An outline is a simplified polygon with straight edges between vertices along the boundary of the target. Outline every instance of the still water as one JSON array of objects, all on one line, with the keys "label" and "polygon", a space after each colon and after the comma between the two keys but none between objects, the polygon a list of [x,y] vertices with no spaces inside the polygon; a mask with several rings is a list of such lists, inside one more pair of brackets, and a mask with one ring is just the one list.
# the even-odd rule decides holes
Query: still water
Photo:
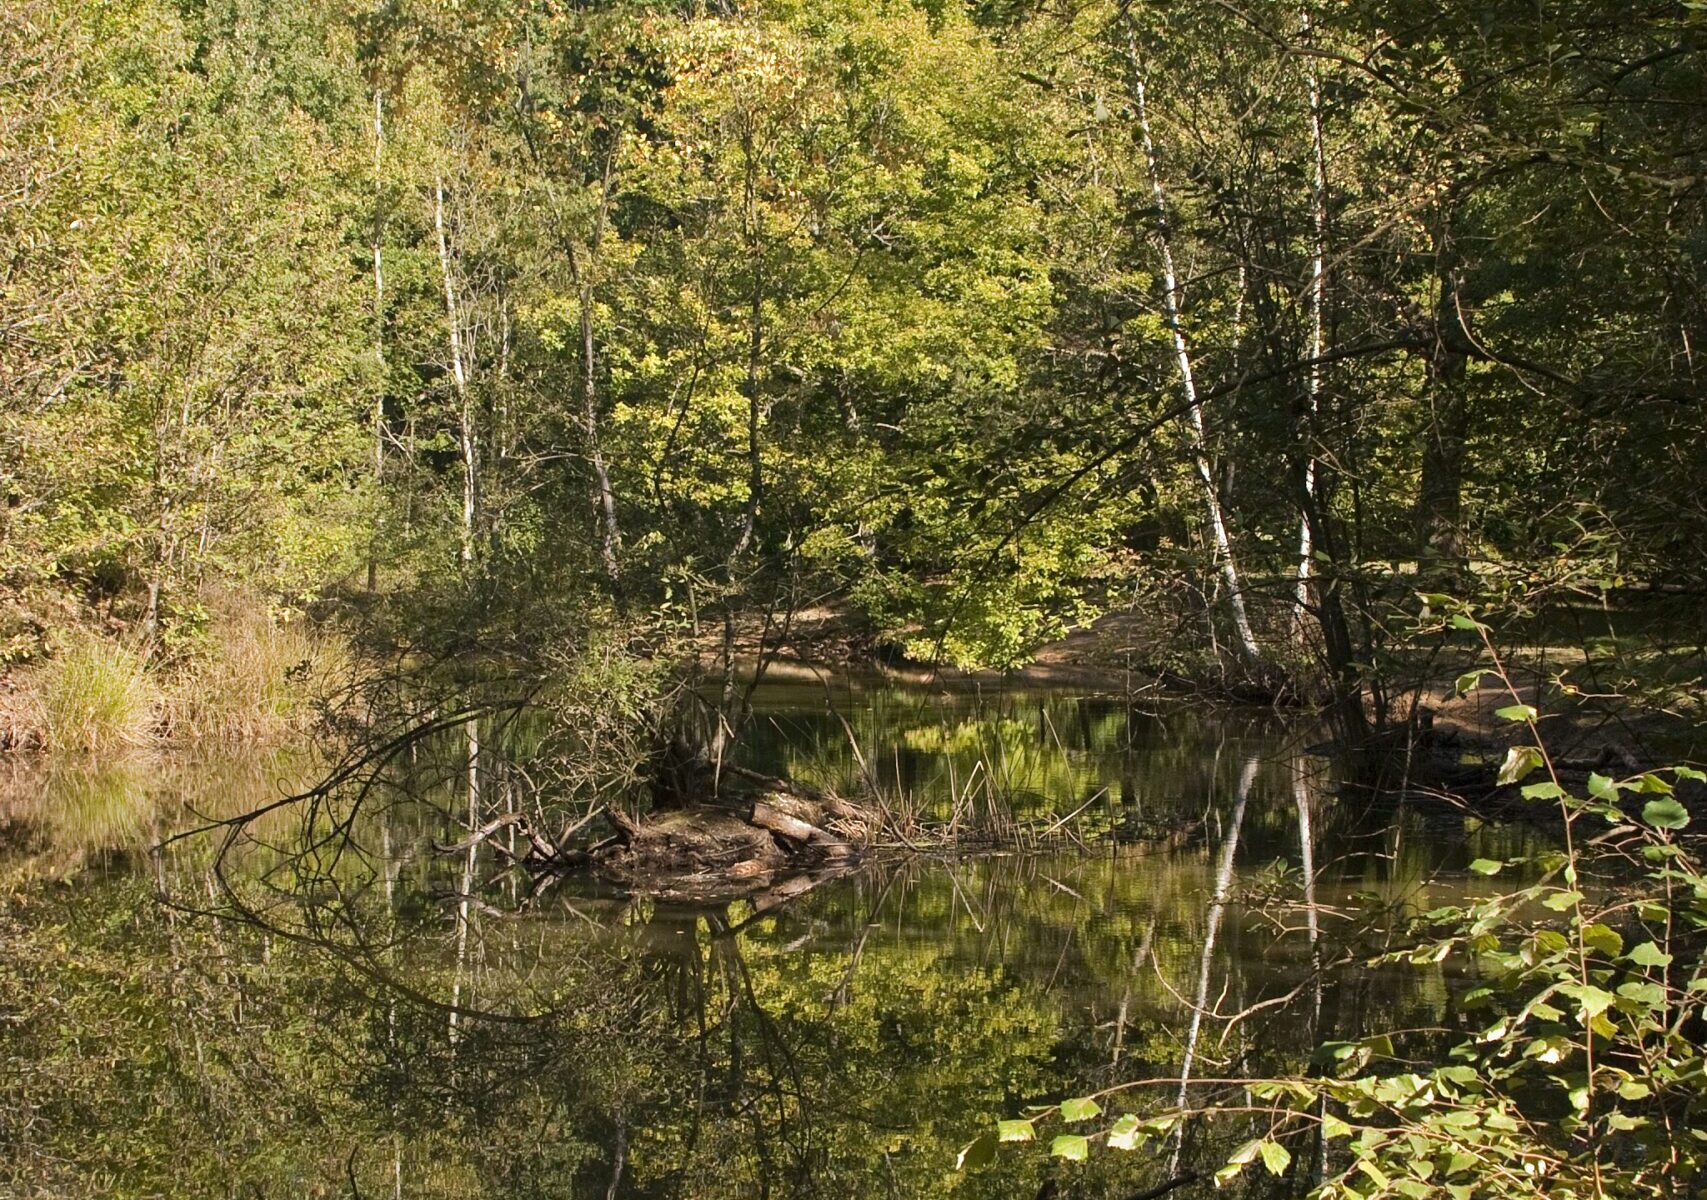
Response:
[{"label": "still water", "polygon": [[[1463,870],[1472,858],[1516,855],[1530,835],[1341,788],[1301,734],[1264,717],[1136,709],[1116,698],[1025,690],[947,693],[847,679],[761,687],[745,754],[749,766],[850,793],[871,792],[922,828],[958,813],[1023,822],[1030,849],[977,853],[890,851],[859,872],[760,912],[744,901],[707,910],[677,909],[570,879],[542,891],[483,855],[461,888],[462,861],[433,852],[467,802],[466,762],[352,810],[277,808],[221,854],[224,827],[160,846],[172,834],[275,801],[314,777],[304,756],[11,765],[0,799],[0,1195],[246,1197],[1128,1197],[1214,1164],[1243,1128],[1189,1123],[1164,1147],[1053,1164],[1040,1144],[1004,1145],[990,1164],[956,1171],[959,1150],[998,1121],[1074,1095],[1135,1083],[1103,1100],[1109,1115],[1202,1102],[1244,1075],[1306,1071],[1320,1042],[1452,1025],[1454,984],[1437,966],[1369,965],[1406,914],[1488,885]],[[483,805],[525,776],[525,763],[473,774]],[[1250,1185],[1302,1194],[1312,1155],[1298,1152],[1292,1177]]]}]

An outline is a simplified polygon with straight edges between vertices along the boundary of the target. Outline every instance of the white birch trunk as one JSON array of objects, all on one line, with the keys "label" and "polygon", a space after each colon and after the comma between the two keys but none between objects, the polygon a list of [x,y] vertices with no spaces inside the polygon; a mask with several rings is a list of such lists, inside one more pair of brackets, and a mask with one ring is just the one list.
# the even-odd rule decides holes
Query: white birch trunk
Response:
[{"label": "white birch trunk", "polygon": [[1238,650],[1247,667],[1259,666],[1263,657],[1249,622],[1241,576],[1233,555],[1224,514],[1207,449],[1206,423],[1196,388],[1190,349],[1180,319],[1178,282],[1166,218],[1166,198],[1148,116],[1145,80],[1134,47],[1130,47],[1137,115],[1157,216],[1155,236],[1162,261],[1164,281],[1164,317],[1170,331],[1183,391],[1188,408],[1188,425],[1195,470],[1201,484],[1205,511],[1222,580],[1226,588]]},{"label": "white birch trunk", "polygon": [[583,360],[583,425],[594,482],[601,531],[600,554],[603,568],[613,587],[620,584],[620,562],[622,543],[614,489],[599,435],[594,329],[592,322],[593,293],[590,284],[583,284],[579,290],[580,324]]},{"label": "white birch trunk", "polygon": [[[1328,223],[1326,166],[1319,78],[1313,65],[1306,68],[1314,172],[1312,195],[1313,239],[1312,268],[1309,301],[1311,316],[1311,341],[1305,422],[1306,453],[1303,495],[1305,505],[1315,497],[1317,464],[1314,441],[1314,428],[1323,381],[1322,359],[1326,348],[1325,326],[1326,270]],[[1309,584],[1314,546],[1308,514],[1301,511],[1295,585],[1295,630],[1301,640],[1309,601]],[[1308,42],[1314,31],[1308,7],[1301,9],[1301,33]]]},{"label": "white birch trunk", "polygon": [[459,443],[463,467],[463,495],[460,552],[459,557],[465,564],[473,561],[478,474],[478,450],[468,385],[468,366],[464,349],[463,328],[444,220],[444,190],[441,176],[436,174],[434,218],[449,330],[449,344],[453,383],[459,408]]},{"label": "white birch trunk", "polygon": [[[373,98],[373,129],[374,133],[372,250],[374,297],[374,354],[376,365],[376,384],[372,416],[374,486],[377,499],[383,485],[385,461],[384,442],[384,404],[385,386],[383,236],[382,158],[384,141],[383,122],[383,92],[375,87]],[[370,592],[376,589],[377,577],[378,527],[370,544],[367,567],[367,587]]]}]

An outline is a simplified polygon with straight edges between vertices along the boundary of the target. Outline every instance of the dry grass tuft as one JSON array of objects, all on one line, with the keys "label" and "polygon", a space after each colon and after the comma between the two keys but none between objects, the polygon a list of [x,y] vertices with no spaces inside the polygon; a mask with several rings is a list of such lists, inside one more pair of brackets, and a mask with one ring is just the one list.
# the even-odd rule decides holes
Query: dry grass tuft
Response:
[{"label": "dry grass tuft", "polygon": [[10,744],[56,750],[99,752],[144,746],[154,741],[163,698],[143,654],[119,642],[90,636],[78,638],[59,654],[25,673],[6,707]]},{"label": "dry grass tuft", "polygon": [[262,612],[226,616],[214,624],[204,645],[174,671],[166,701],[166,733],[171,739],[247,743],[278,742],[306,728],[313,717],[316,686],[336,670],[340,656],[335,646],[314,636],[303,624],[280,625]]},{"label": "dry grass tuft", "polygon": [[201,633],[165,662],[112,638],[80,633],[54,657],[0,679],[0,749],[108,753],[169,743],[277,744],[305,731],[316,717],[318,698],[350,670],[342,643],[318,635],[305,623],[277,622],[258,604],[227,596]]}]

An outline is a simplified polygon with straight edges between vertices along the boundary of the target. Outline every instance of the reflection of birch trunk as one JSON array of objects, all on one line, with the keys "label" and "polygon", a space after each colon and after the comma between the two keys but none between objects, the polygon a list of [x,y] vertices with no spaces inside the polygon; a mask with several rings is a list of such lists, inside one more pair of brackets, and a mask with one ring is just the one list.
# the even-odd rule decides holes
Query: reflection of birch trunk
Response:
[{"label": "reflection of birch trunk", "polygon": [[[1319,1044],[1323,989],[1320,932],[1317,901],[1312,809],[1307,760],[1301,758],[1294,764],[1293,791],[1299,831],[1306,927],[1310,953],[1311,991],[1309,1044]],[[1325,1169],[1325,1141],[1321,1119],[1325,1114],[1325,1099],[1318,1094],[1313,1147],[1313,1179],[1320,1181]]]},{"label": "reflection of birch trunk", "polygon": [[[1313,540],[1308,508],[1315,500],[1317,467],[1314,429],[1323,382],[1322,359],[1326,349],[1325,318],[1328,218],[1326,164],[1319,78],[1313,65],[1306,68],[1306,77],[1314,168],[1312,195],[1313,245],[1309,304],[1311,316],[1311,363],[1307,381],[1307,401],[1304,424],[1305,459],[1302,495],[1304,510],[1300,515],[1296,587],[1295,631],[1302,638],[1304,617],[1309,603],[1309,581],[1312,569]],[[1306,44],[1313,38],[1313,27],[1308,6],[1301,10],[1301,33]]]},{"label": "reflection of birch trunk", "polygon": [[[380,816],[382,841],[381,847],[383,879],[386,904],[386,916],[388,924],[387,939],[394,945],[396,941],[395,917],[396,863],[392,840],[390,811],[383,811]],[[388,1045],[395,1045],[396,1025],[396,1001],[394,996],[388,1001],[386,1021]]]},{"label": "reflection of birch trunk", "polygon": [[1238,650],[1247,667],[1259,666],[1262,656],[1249,622],[1241,576],[1233,555],[1222,505],[1208,453],[1205,417],[1198,397],[1190,349],[1181,321],[1179,301],[1180,292],[1167,222],[1166,200],[1148,114],[1145,79],[1134,39],[1129,32],[1128,51],[1133,77],[1133,95],[1155,211],[1155,237],[1163,268],[1163,314],[1171,336],[1187,410],[1191,450],[1221,578],[1226,589]]},{"label": "reflection of birch trunk", "polygon": [[[1293,790],[1300,838],[1306,927],[1313,969],[1319,965],[1320,936],[1315,884],[1315,867],[1311,802],[1306,764],[1301,760],[1294,768]],[[1312,1012],[1320,1011],[1320,986],[1318,981]]]},{"label": "reflection of birch trunk", "polygon": [[1123,992],[1118,1012],[1111,1061],[1113,1065],[1118,1065],[1123,1052],[1124,1038],[1132,992],[1131,979],[1136,978],[1150,957],[1157,923],[1153,916],[1146,927],[1134,956],[1127,987]]},{"label": "reflection of birch trunk", "polygon": [[[473,883],[479,839],[472,839],[466,853],[460,884],[457,914],[457,938],[449,1023],[449,1038],[453,1051],[459,1039],[459,1010],[467,953]],[[469,830],[477,830],[480,825],[479,730],[477,718],[471,718],[466,725],[467,764],[466,769],[467,819]]]},{"label": "reflection of birch trunk", "polygon": [[[1233,808],[1220,850],[1207,918],[1198,980],[1189,1022],[1176,1099],[1176,1107],[1183,1109],[1186,1104],[1197,1044],[1208,999],[1213,963],[1213,953],[1231,885],[1237,846],[1250,792],[1261,760],[1253,756],[1246,761],[1241,771]],[[1170,1160],[1169,1174],[1176,1174],[1183,1140],[1183,1121],[1176,1129]]]},{"label": "reflection of birch trunk", "polygon": [[478,454],[468,382],[469,367],[464,346],[464,328],[447,239],[444,212],[444,190],[441,176],[435,175],[434,221],[449,331],[450,362],[459,418],[459,446],[463,468],[463,498],[460,549],[459,558],[464,563],[472,562],[474,554],[474,531],[477,500]]},{"label": "reflection of birch trunk", "polygon": [[[397,945],[395,897],[397,874],[397,863],[391,829],[391,811],[387,808],[380,813],[382,843],[381,849],[387,920],[390,926],[387,931],[387,941],[393,948]],[[392,1140],[392,1188],[393,1200],[401,1200],[403,1192],[402,1181],[402,1150],[400,1137],[394,1133]],[[395,1050],[397,1027],[397,999],[393,991],[389,996],[386,1009],[387,1047]],[[396,1110],[393,1104],[391,1114],[395,1120]]]}]

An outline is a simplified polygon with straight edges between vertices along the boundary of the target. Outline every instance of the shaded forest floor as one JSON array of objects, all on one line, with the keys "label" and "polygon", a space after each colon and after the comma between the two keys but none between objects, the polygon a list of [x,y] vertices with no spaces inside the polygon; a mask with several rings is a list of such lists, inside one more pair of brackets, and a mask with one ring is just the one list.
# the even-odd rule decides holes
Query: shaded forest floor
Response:
[{"label": "shaded forest floor", "polygon": [[[1701,616],[1686,597],[1626,597],[1618,609],[1563,606],[1546,617],[1510,622],[1495,638],[1507,675],[1520,700],[1541,712],[1540,726],[1554,754],[1571,760],[1602,759],[1613,771],[1707,758],[1707,649],[1702,646]],[[1179,664],[1179,628],[1143,611],[1114,611],[1041,647],[1032,663],[1014,670],[968,670],[907,660],[876,637],[859,617],[840,607],[824,606],[797,612],[781,637],[774,628],[767,636],[767,679],[816,679],[832,672],[867,671],[892,681],[954,690],[1001,685],[1086,689],[1137,698],[1194,698],[1217,703],[1250,703],[1261,695],[1238,687],[1209,663]],[[1383,652],[1390,720],[1409,724],[1414,706],[1434,745],[1444,751],[1497,755],[1527,735],[1525,727],[1495,715],[1514,701],[1504,682],[1491,672],[1461,695],[1455,686],[1462,675],[1487,664],[1473,640],[1449,635],[1421,638]],[[749,675],[757,666],[762,625],[756,621],[739,632],[742,670]]]}]

